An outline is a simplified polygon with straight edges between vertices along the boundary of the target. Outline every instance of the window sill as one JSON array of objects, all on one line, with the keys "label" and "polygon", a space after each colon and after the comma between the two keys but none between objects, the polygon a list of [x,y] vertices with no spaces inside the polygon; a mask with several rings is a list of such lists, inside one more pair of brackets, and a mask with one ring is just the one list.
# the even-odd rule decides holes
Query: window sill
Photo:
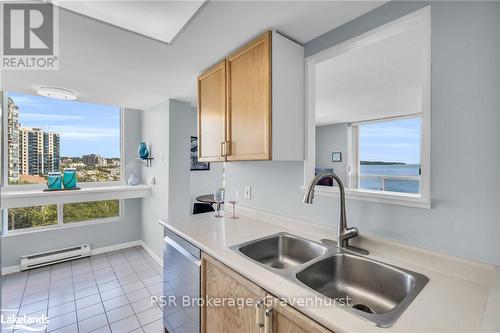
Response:
[{"label": "window sill", "polygon": [[107,200],[140,198],[149,196],[151,192],[151,185],[143,185],[131,186],[123,184],[116,185],[94,186],[83,187],[81,190],[69,191],[63,191],[45,192],[41,189],[10,189],[2,188],[1,196],[1,209],[52,204],[59,204],[79,202]]},{"label": "window sill", "polygon": [[[431,209],[431,201],[418,194],[413,194],[393,192],[386,192],[357,189],[351,189],[345,188],[346,195],[346,199],[358,200],[361,201],[381,203],[393,205]],[[315,195],[319,196],[338,197],[339,192],[337,187],[321,186],[316,186],[315,191]],[[304,192],[307,188],[303,186],[301,188]]]}]

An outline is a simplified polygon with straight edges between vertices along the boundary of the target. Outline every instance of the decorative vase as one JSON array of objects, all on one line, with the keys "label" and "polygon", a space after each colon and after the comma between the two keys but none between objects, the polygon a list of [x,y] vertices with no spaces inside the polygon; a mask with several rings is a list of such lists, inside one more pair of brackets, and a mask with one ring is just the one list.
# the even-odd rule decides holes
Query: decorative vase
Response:
[{"label": "decorative vase", "polygon": [[62,187],[62,180],[61,173],[59,172],[49,172],[47,182],[47,186],[49,190],[60,190]]},{"label": "decorative vase", "polygon": [[141,183],[141,179],[137,176],[135,172],[132,172],[127,182],[128,185],[131,186],[135,186],[140,184]]},{"label": "decorative vase", "polygon": [[145,142],[141,142],[139,146],[138,154],[141,159],[147,159],[149,156],[149,151],[147,146]]}]

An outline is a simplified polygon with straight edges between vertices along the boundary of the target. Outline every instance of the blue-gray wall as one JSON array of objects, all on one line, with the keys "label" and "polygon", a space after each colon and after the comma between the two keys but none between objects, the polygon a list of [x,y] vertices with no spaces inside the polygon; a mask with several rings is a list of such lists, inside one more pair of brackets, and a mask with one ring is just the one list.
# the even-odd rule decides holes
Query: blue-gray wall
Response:
[{"label": "blue-gray wall", "polygon": [[[499,77],[500,45],[500,2],[444,2],[391,2],[317,38],[306,44],[305,52],[308,56],[365,32],[430,4],[432,12],[432,50],[431,185],[432,209],[424,209],[365,202],[352,200],[347,203],[349,225],[358,226],[362,233],[375,235],[442,252],[492,263],[500,264],[499,191],[499,157],[500,149],[499,126],[500,122]],[[228,193],[238,190],[242,193],[244,184],[252,185],[252,201],[241,200],[241,205],[324,224],[337,224],[337,203],[330,197],[318,197],[313,205],[307,206],[301,203],[304,167],[302,162],[242,162],[226,164],[226,186]]]}]

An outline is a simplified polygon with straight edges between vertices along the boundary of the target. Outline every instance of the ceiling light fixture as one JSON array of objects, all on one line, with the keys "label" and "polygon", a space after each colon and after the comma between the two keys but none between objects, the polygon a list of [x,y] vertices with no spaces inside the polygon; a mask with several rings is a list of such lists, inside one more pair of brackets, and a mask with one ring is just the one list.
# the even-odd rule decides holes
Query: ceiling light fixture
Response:
[{"label": "ceiling light fixture", "polygon": [[53,87],[40,87],[37,91],[37,95],[43,96],[54,99],[61,100],[75,100],[78,98],[77,97],[76,93],[70,90],[61,88]]}]

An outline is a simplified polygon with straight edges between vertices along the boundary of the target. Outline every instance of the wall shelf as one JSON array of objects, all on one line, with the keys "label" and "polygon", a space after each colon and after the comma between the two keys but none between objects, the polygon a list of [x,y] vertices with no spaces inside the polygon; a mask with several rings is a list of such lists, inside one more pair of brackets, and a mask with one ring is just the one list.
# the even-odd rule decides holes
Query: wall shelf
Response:
[{"label": "wall shelf", "polygon": [[131,186],[124,184],[116,184],[118,185],[94,186],[83,187],[81,190],[73,191],[60,191],[44,192],[43,188],[31,189],[14,189],[2,188],[1,195],[1,209],[52,204],[60,204],[76,202],[107,200],[141,198],[151,195],[151,185],[143,185]]},{"label": "wall shelf", "polygon": [[150,157],[143,159],[144,158],[136,158],[137,162],[144,166],[145,167],[151,167],[152,165],[152,160],[153,162],[154,158]]}]

